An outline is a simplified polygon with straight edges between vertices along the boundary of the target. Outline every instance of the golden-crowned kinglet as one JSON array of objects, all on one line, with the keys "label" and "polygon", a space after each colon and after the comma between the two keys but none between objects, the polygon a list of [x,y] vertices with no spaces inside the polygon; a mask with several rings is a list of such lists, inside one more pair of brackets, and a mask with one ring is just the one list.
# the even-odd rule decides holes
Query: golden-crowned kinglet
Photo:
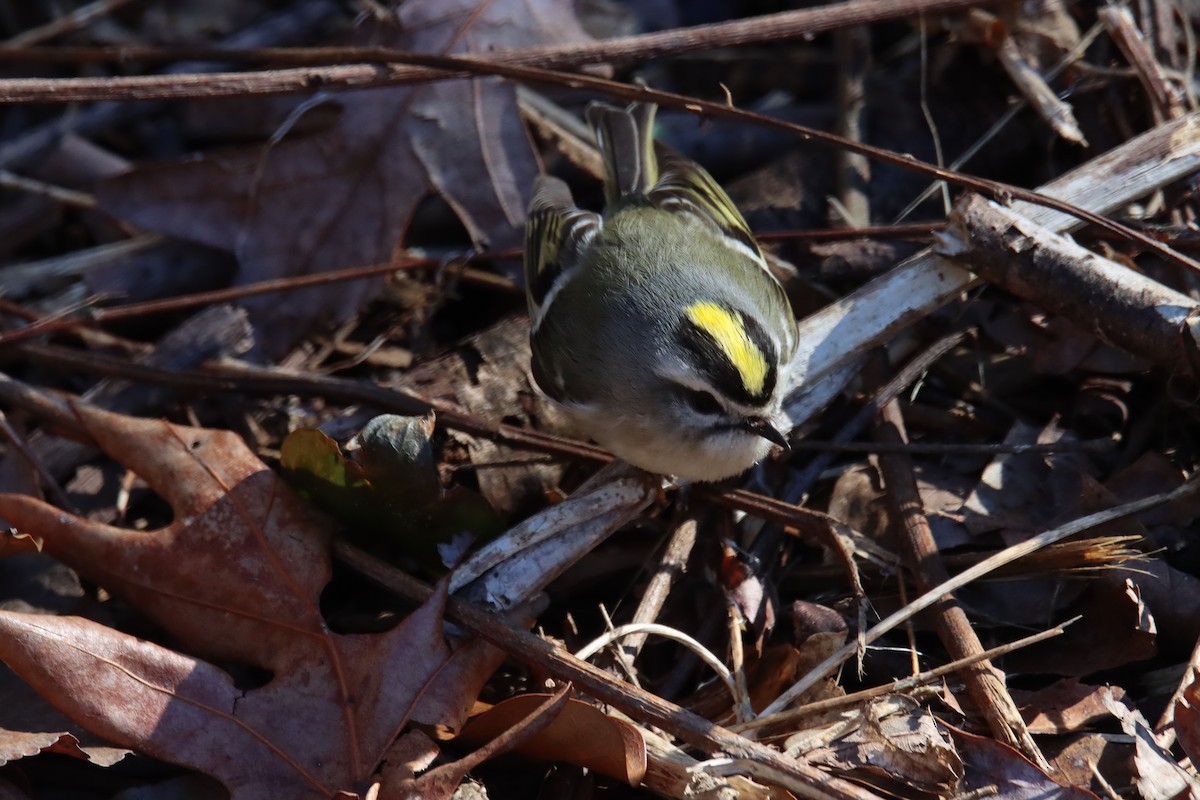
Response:
[{"label": "golden-crowned kinglet", "polygon": [[740,473],[761,460],[775,443],[786,447],[781,410],[784,374],[796,347],[797,327],[788,299],[768,267],[742,216],[719,185],[697,164],[652,140],[655,106],[635,104],[624,110],[593,102],[586,111],[604,162],[606,206],[602,215],[576,208],[566,183],[554,177],[541,176],[534,185],[526,229],[525,274],[531,319],[532,373],[541,390],[564,407],[580,429],[617,456],[644,470],[699,481],[717,480]]}]

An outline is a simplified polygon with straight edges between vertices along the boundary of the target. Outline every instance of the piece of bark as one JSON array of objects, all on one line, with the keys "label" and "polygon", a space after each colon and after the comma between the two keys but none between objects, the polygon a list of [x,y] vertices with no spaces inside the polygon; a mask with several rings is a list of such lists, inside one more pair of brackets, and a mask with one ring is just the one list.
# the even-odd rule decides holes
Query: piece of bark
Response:
[{"label": "piece of bark", "polygon": [[976,195],[966,196],[956,204],[940,249],[943,254],[969,266],[983,278],[1068,319],[1105,341],[1177,373],[1197,374],[1200,363],[1200,324],[1196,301],[1122,265],[1091,252],[1010,209]]},{"label": "piece of bark", "polygon": [[1136,72],[1140,81],[1148,96],[1152,112],[1157,122],[1181,117],[1186,111],[1184,100],[1177,86],[1167,79],[1164,69],[1155,56],[1150,45],[1138,28],[1128,8],[1112,5],[1099,9],[1098,16],[1109,34]]}]

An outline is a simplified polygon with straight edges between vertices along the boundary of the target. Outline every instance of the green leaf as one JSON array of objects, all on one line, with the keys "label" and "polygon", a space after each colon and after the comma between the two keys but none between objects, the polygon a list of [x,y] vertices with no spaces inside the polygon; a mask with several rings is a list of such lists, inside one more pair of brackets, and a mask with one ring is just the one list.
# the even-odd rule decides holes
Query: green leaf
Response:
[{"label": "green leaf", "polygon": [[502,521],[481,494],[460,485],[442,489],[431,442],[435,419],[432,414],[424,417],[379,416],[371,420],[353,440],[352,458],[348,458],[335,441],[318,430],[300,429],[287,436],[281,448],[281,464],[284,477],[316,505],[342,523],[347,538],[391,561],[413,560],[432,575],[446,572],[438,548],[465,534],[475,540],[491,538],[503,529]]}]

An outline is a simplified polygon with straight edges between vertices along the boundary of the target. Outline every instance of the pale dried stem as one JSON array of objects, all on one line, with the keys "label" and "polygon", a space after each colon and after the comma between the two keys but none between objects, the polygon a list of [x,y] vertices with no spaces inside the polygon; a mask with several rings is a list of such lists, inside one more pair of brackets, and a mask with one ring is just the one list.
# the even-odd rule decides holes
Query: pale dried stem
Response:
[{"label": "pale dried stem", "polygon": [[1194,647],[1178,684],[1154,728],[1155,739],[1160,746],[1168,750],[1174,746],[1177,739],[1175,712],[1180,703],[1184,703],[1184,693],[1198,677],[1200,673],[1200,640]]},{"label": "pale dried stem", "polygon": [[33,195],[41,196],[65,206],[83,209],[94,209],[97,203],[94,195],[87,193],[54,185],[46,182],[15,174],[8,170],[0,169],[0,187]]},{"label": "pale dried stem", "polygon": [[450,591],[462,592],[463,596],[505,610],[522,607],[554,579],[619,528],[636,518],[654,498],[657,489],[647,477],[622,462],[614,461],[606,466],[566,500],[531,517],[477,551],[453,572]]},{"label": "pale dried stem", "polygon": [[1001,39],[994,44],[998,60],[1022,96],[1057,134],[1064,139],[1073,143],[1086,144],[1084,135],[1079,127],[1070,104],[1062,100],[1047,83],[1058,72],[1054,69],[1045,75],[1031,64],[1021,49],[1016,39],[995,16],[985,11],[976,10],[965,16],[965,26],[984,41],[991,40],[995,31],[1000,30]]},{"label": "pale dried stem", "polygon": [[83,29],[95,21],[111,14],[135,0],[96,0],[46,24],[26,30],[0,43],[4,46],[15,47],[25,47],[41,43],[65,34]]},{"label": "pale dried stem", "polygon": [[[684,571],[696,541],[697,525],[695,517],[689,515],[673,528],[670,538],[649,581],[631,621],[635,623],[649,623],[656,620],[671,590],[672,585]],[[623,646],[630,658],[636,658],[647,639],[644,634],[635,634],[625,638]]]},{"label": "pale dried stem", "polygon": [[[940,602],[942,597],[978,579],[1003,566],[1026,556],[1049,545],[1113,520],[1121,518],[1190,496],[1200,490],[1200,480],[1195,479],[1169,492],[1153,495],[1103,511],[1090,514],[1005,549],[923,594],[870,629],[864,636],[867,643],[873,642],[908,619]],[[854,641],[840,649],[811,670],[760,713],[761,717],[781,711],[811,687],[837,670],[844,661],[855,654],[858,644]]]},{"label": "pale dried stem", "polygon": [[711,651],[693,637],[676,629],[657,623],[632,623],[618,626],[594,639],[574,654],[577,659],[587,661],[603,649],[624,639],[636,636],[643,638],[652,634],[674,641],[691,651],[712,670],[725,685],[735,703],[742,694],[736,684],[731,670]]},{"label": "pale dried stem", "polygon": [[1064,634],[1066,625],[1072,624],[1072,620],[1048,630],[953,661],[936,668],[916,673],[906,678],[898,679],[889,684],[881,685],[840,696],[823,699],[767,716],[762,716],[746,724],[732,726],[733,730],[740,732],[765,728],[793,728],[804,719],[833,711],[854,707],[866,701],[890,694],[908,694],[915,689],[984,661],[994,659]]},{"label": "pale dried stem", "polygon": [[711,774],[699,769],[701,763],[682,748],[652,730],[639,725],[646,747],[647,769],[641,786],[663,798],[722,800],[789,800],[794,796],[777,787],[760,785],[740,776],[723,776]]}]

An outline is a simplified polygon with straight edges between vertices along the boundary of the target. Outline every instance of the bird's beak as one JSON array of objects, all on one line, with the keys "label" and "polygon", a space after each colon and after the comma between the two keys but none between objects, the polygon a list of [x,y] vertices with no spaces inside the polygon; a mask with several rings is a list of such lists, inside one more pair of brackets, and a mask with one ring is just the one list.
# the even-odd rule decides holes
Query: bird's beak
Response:
[{"label": "bird's beak", "polygon": [[790,450],[790,445],[786,436],[772,425],[770,421],[762,417],[750,417],[745,420],[743,424],[744,429],[782,447],[786,450]]}]

